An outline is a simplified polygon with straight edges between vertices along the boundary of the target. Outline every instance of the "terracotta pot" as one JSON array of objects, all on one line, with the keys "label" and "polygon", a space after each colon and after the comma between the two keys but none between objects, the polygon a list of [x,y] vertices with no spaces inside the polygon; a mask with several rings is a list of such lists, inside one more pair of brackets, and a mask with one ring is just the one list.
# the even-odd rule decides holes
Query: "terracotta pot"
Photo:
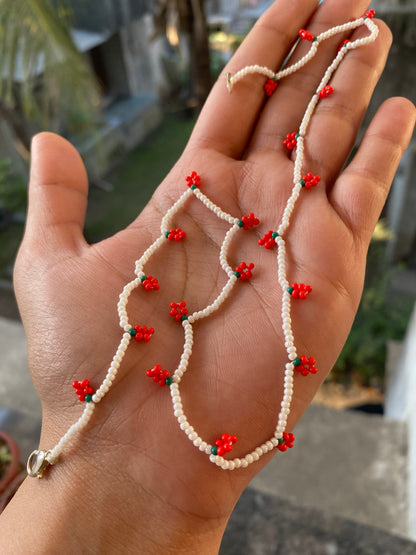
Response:
[{"label": "terracotta pot", "polygon": [[0,430],[0,444],[4,443],[11,455],[11,459],[3,475],[0,475],[0,494],[6,489],[9,484],[19,473],[21,469],[19,462],[19,450],[17,445],[13,438],[4,431]]}]

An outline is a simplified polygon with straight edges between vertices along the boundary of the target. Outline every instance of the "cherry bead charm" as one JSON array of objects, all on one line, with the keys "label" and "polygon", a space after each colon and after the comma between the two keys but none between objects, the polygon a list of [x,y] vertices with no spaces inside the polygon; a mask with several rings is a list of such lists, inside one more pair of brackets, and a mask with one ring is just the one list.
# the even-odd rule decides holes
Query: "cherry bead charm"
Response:
[{"label": "cherry bead charm", "polygon": [[325,98],[332,94],[334,91],[333,87],[329,85],[328,85],[319,91],[318,96],[321,99]]},{"label": "cherry bead charm", "polygon": [[302,376],[306,376],[310,373],[315,374],[319,371],[315,366],[315,359],[312,357],[307,358],[304,354],[300,357],[296,358],[293,362],[296,371],[300,372]]},{"label": "cherry bead charm", "polygon": [[139,342],[143,340],[145,342],[149,342],[155,330],[151,327],[136,325],[135,327],[130,329],[129,332],[132,337],[138,342]]},{"label": "cherry bead charm", "polygon": [[141,279],[142,285],[146,291],[155,290],[159,290],[160,286],[159,286],[157,278],[155,278],[150,275],[148,276],[142,276]]},{"label": "cherry bead charm", "polygon": [[153,382],[158,383],[161,387],[165,385],[171,385],[173,381],[170,375],[168,370],[162,370],[161,365],[157,364],[153,368],[146,371],[147,376],[152,378]]},{"label": "cherry bead charm", "polygon": [[288,150],[292,150],[295,148],[299,134],[295,132],[294,132],[287,134],[286,138],[283,142],[283,145],[286,146]]},{"label": "cherry bead charm", "polygon": [[190,175],[186,177],[186,181],[189,188],[190,187],[192,189],[199,188],[200,182],[200,176],[194,171],[192,171]]},{"label": "cherry bead charm", "polygon": [[265,247],[265,248],[269,250],[273,248],[277,244],[275,240],[278,235],[278,233],[271,230],[270,230],[265,234],[264,234],[262,238],[258,240],[258,244]]},{"label": "cherry bead charm", "polygon": [[223,456],[228,452],[232,451],[232,445],[237,442],[237,436],[231,435],[224,433],[221,437],[215,441],[214,445],[211,449],[211,453],[214,455]]},{"label": "cherry bead charm", "polygon": [[294,444],[295,438],[294,434],[290,433],[284,432],[282,438],[278,440],[280,442],[279,443],[276,448],[281,452],[285,452],[288,448],[292,448]]},{"label": "cherry bead charm", "polygon": [[250,271],[254,268],[254,264],[252,263],[246,264],[243,260],[235,269],[234,275],[238,278],[244,281],[245,281],[249,280],[252,276],[252,272]]},{"label": "cherry bead charm", "polygon": [[255,217],[253,213],[249,213],[248,216],[242,216],[241,220],[239,220],[238,224],[241,229],[242,227],[245,231],[246,230],[259,224],[260,223],[259,219]]},{"label": "cherry bead charm", "polygon": [[301,185],[306,189],[311,189],[312,187],[316,187],[319,182],[321,178],[317,175],[315,176],[310,172],[304,176],[300,182]]},{"label": "cherry bead charm", "polygon": [[82,382],[78,381],[74,381],[71,386],[75,389],[75,393],[77,394],[80,401],[85,402],[83,401],[89,402],[92,400],[93,390],[88,379],[84,379]]},{"label": "cherry bead charm", "polygon": [[308,41],[311,42],[315,40],[315,35],[304,29],[301,29],[299,32],[299,36],[303,39]]},{"label": "cherry bead charm", "polygon": [[272,78],[267,80],[264,86],[264,90],[267,97],[270,97],[278,87],[278,83],[276,79],[274,78]]},{"label": "cherry bead charm", "polygon": [[373,9],[371,9],[367,11],[363,17],[366,18],[372,19],[375,15],[375,10]]},{"label": "cherry bead charm", "polygon": [[179,241],[185,238],[187,233],[180,228],[176,228],[178,229],[170,229],[172,230],[166,232],[165,234],[166,238],[170,240],[171,241]]},{"label": "cherry bead charm", "polygon": [[175,318],[176,321],[182,321],[186,319],[187,319],[188,310],[186,307],[186,302],[182,301],[180,303],[172,302],[170,304],[171,309],[170,311],[170,315]]},{"label": "cherry bead charm", "polygon": [[303,300],[308,296],[308,294],[312,292],[312,288],[310,285],[306,285],[302,283],[298,284],[299,283],[293,283],[291,287],[288,288],[288,293],[294,298],[300,299]]}]

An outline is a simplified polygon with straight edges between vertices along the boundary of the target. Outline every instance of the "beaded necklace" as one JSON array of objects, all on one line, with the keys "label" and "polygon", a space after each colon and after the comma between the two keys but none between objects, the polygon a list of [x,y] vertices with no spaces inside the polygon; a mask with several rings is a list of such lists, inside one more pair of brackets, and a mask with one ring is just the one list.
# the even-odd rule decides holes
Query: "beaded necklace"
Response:
[{"label": "beaded necklace", "polygon": [[179,242],[186,238],[186,232],[181,229],[172,227],[173,218],[181,210],[191,197],[195,197],[218,217],[230,225],[220,249],[219,263],[229,279],[214,301],[203,309],[190,313],[184,301],[170,303],[170,316],[182,325],[184,333],[184,345],[179,364],[172,375],[158,364],[145,372],[157,385],[170,387],[174,415],[180,426],[194,446],[207,455],[210,461],[225,470],[244,468],[256,461],[264,454],[276,448],[282,452],[293,446],[294,434],[285,431],[293,394],[295,372],[304,377],[317,372],[314,358],[307,355],[299,355],[295,346],[290,313],[292,299],[305,300],[312,291],[312,286],[301,283],[289,283],[287,276],[286,245],[285,239],[295,205],[303,189],[310,190],[318,185],[320,177],[309,172],[303,175],[304,144],[309,123],[319,101],[335,92],[328,83],[348,51],[369,44],[377,38],[378,29],[372,20],[376,12],[369,10],[364,16],[348,23],[334,27],[317,36],[304,29],[299,31],[300,38],[311,43],[308,53],[294,64],[276,73],[267,67],[257,65],[247,66],[233,75],[227,73],[227,86],[230,93],[239,80],[250,74],[258,74],[268,77],[263,89],[267,98],[272,95],[281,79],[299,70],[315,56],[321,43],[339,33],[349,32],[365,24],[370,33],[367,37],[351,41],[347,39],[342,42],[333,61],[327,69],[304,114],[298,131],[289,133],[283,143],[288,150],[296,149],[293,174],[293,187],[276,230],[270,230],[258,240],[258,244],[269,250],[277,246],[278,282],[282,291],[282,327],[288,359],[285,366],[283,398],[274,435],[242,458],[226,459],[225,455],[230,452],[238,439],[234,434],[224,433],[211,444],[200,437],[185,415],[180,392],[180,383],[188,368],[193,346],[193,324],[199,320],[206,318],[218,310],[231,293],[238,281],[247,281],[252,277],[253,263],[242,262],[233,269],[228,262],[228,253],[233,237],[242,230],[247,230],[261,223],[252,212],[240,218],[228,214],[210,200],[201,190],[201,178],[194,170],[186,179],[187,189],[168,211],[161,221],[161,234],[135,263],[135,278],[124,287],[118,302],[118,313],[123,335],[103,381],[95,392],[88,380],[74,381],[72,385],[81,401],[86,403],[83,413],[51,450],[36,450],[28,457],[27,470],[29,476],[40,478],[48,466],[56,463],[61,453],[87,425],[96,407],[108,392],[115,379],[124,356],[131,340],[149,342],[154,332],[154,328],[129,323],[126,307],[131,293],[141,285],[146,291],[159,290],[158,278],[145,274],[144,267],[165,241]]}]

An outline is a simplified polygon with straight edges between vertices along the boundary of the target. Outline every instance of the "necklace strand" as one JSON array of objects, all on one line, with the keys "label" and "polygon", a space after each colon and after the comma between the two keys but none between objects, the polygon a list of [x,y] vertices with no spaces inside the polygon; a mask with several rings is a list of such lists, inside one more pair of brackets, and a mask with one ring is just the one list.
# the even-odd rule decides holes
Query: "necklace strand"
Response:
[{"label": "necklace strand", "polygon": [[200,190],[200,176],[194,171],[186,179],[188,188],[166,213],[161,222],[161,234],[135,263],[135,278],[125,286],[120,296],[117,308],[123,335],[103,381],[95,393],[87,380],[72,383],[81,401],[86,401],[85,409],[79,419],[73,424],[52,449],[47,451],[37,450],[30,455],[27,466],[28,474],[40,478],[47,467],[56,463],[63,450],[73,442],[78,434],[86,427],[98,405],[111,388],[128,347],[132,339],[149,341],[154,330],[145,326],[132,326],[128,320],[127,305],[131,293],[142,284],[147,290],[159,288],[157,279],[145,273],[144,267],[166,240],[181,241],[187,234],[179,228],[171,229],[171,223],[176,215],[193,196],[218,217],[231,225],[220,248],[219,262],[228,279],[215,300],[204,308],[189,314],[184,301],[171,303],[171,315],[182,325],[184,333],[184,344],[179,363],[172,376],[158,364],[146,374],[160,385],[169,385],[174,413],[180,427],[195,446],[209,457],[210,461],[225,470],[245,468],[276,447],[282,452],[293,446],[294,434],[285,432],[294,390],[294,375],[297,370],[303,377],[317,372],[314,358],[298,354],[294,342],[291,317],[291,299],[305,299],[312,289],[309,285],[295,283],[290,285],[287,275],[287,263],[285,235],[289,228],[292,215],[297,201],[303,189],[309,189],[317,185],[320,178],[309,173],[302,177],[305,140],[309,124],[319,101],[335,91],[327,85],[348,51],[369,44],[377,38],[378,29],[373,20],[375,10],[369,10],[362,18],[337,26],[317,36],[303,29],[299,33],[301,39],[311,42],[311,46],[307,54],[294,64],[276,73],[267,67],[256,65],[247,66],[233,75],[227,73],[227,86],[230,93],[240,80],[251,74],[259,74],[269,78],[264,87],[267,97],[272,94],[281,79],[299,70],[315,56],[321,43],[339,33],[350,32],[365,24],[370,32],[368,36],[353,41],[345,40],[340,46],[336,56],[325,72],[305,111],[298,131],[289,133],[283,144],[290,150],[296,148],[293,175],[293,187],[276,231],[270,230],[257,242],[269,250],[277,245],[277,278],[282,291],[282,306],[281,310],[282,328],[288,360],[285,366],[283,396],[274,435],[241,458],[227,459],[223,458],[237,440],[236,436],[225,433],[212,444],[202,439],[186,417],[180,392],[180,383],[188,368],[194,343],[193,324],[217,311],[229,296],[237,282],[249,280],[254,265],[243,262],[233,270],[228,261],[228,253],[234,237],[242,230],[250,229],[260,222],[251,212],[247,217],[236,218],[222,210]]}]

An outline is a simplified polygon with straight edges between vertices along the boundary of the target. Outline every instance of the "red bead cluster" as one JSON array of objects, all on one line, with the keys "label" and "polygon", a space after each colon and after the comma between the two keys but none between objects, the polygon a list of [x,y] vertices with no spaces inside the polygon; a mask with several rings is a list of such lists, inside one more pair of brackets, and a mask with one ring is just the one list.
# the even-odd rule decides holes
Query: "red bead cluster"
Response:
[{"label": "red bead cluster", "polygon": [[304,355],[299,358],[295,359],[293,362],[296,371],[300,372],[302,376],[306,376],[310,373],[315,374],[319,371],[315,366],[315,359],[312,357],[307,357]]},{"label": "red bead cluster", "polygon": [[165,236],[171,241],[179,241],[185,238],[187,233],[180,228],[176,228],[178,229],[172,229],[168,232],[166,232]]},{"label": "red bead cluster", "polygon": [[293,150],[295,147],[297,143],[297,136],[298,136],[297,132],[293,132],[288,134],[287,134],[286,138],[283,142],[283,145],[287,147],[288,150]]},{"label": "red bead cluster", "polygon": [[251,271],[254,267],[254,263],[245,264],[247,263],[243,261],[235,268],[235,272],[233,273],[237,276],[236,277],[244,281],[248,280],[252,277],[252,273]]},{"label": "red bead cluster", "polygon": [[212,454],[220,456],[224,456],[224,454],[232,450],[232,445],[237,442],[237,436],[231,435],[224,433],[226,434],[222,434],[221,438],[215,441],[213,449],[211,450]]},{"label": "red bead cluster", "polygon": [[347,44],[351,42],[350,39],[344,39],[346,40],[342,41],[337,50],[338,52]]},{"label": "red bead cluster", "polygon": [[310,172],[304,176],[301,181],[302,186],[306,189],[310,189],[313,187],[317,186],[321,178],[317,175],[315,176]]},{"label": "red bead cluster", "polygon": [[142,281],[142,285],[146,291],[155,290],[159,290],[160,286],[159,286],[157,278],[155,278],[150,275],[148,276],[143,276]]},{"label": "red bead cluster", "polygon": [[311,42],[314,40],[315,36],[315,35],[304,29],[301,29],[299,32],[299,36],[303,39],[308,41]]},{"label": "red bead cluster", "polygon": [[192,171],[190,175],[186,177],[186,181],[189,188],[190,187],[194,186],[194,188],[197,187],[199,187],[200,183],[200,176],[194,171]]},{"label": "red bead cluster", "polygon": [[175,318],[176,321],[180,321],[187,318],[188,310],[186,307],[186,302],[182,301],[180,303],[172,302],[170,304],[171,309],[170,311],[170,315]]},{"label": "red bead cluster", "polygon": [[260,223],[259,219],[255,217],[253,213],[249,213],[248,216],[242,216],[241,220],[239,222],[240,227],[241,227],[246,230],[250,228],[259,224]]},{"label": "red bead cluster", "polygon": [[318,96],[321,99],[325,98],[332,94],[334,91],[333,87],[328,85],[323,88],[323,89],[319,91]]},{"label": "red bead cluster", "polygon": [[272,232],[274,231],[270,230],[265,234],[264,234],[262,238],[258,240],[258,245],[263,246],[267,249],[272,249],[276,244],[275,237],[277,237],[277,232]]},{"label": "red bead cluster", "polygon": [[93,390],[88,379],[84,379],[82,382],[76,381],[72,382],[72,386],[75,390],[76,395],[77,394],[80,401],[83,401],[90,402],[92,398]]},{"label": "red bead cluster", "polygon": [[284,452],[289,448],[292,448],[294,444],[295,438],[294,434],[285,432],[284,431],[283,436],[276,447],[279,451]]},{"label": "red bead cluster", "polygon": [[288,288],[288,291],[293,298],[301,299],[302,300],[306,299],[307,295],[312,292],[312,288],[310,285],[306,285],[302,283],[298,284],[299,283],[293,283],[291,287]]},{"label": "red bead cluster", "polygon": [[130,335],[138,342],[142,341],[143,340],[145,342],[149,342],[155,330],[151,327],[137,325],[135,326],[130,331]]},{"label": "red bead cluster", "polygon": [[268,79],[265,84],[264,86],[264,90],[266,94],[267,97],[270,97],[278,87],[278,81],[274,79]]},{"label": "red bead cluster", "polygon": [[172,383],[172,379],[170,376],[169,371],[162,369],[161,365],[157,364],[153,368],[146,371],[147,376],[152,378],[153,382],[158,383],[160,386],[169,385]]},{"label": "red bead cluster", "polygon": [[372,19],[375,15],[375,10],[373,9],[371,9],[367,11],[364,15],[364,17],[368,17],[366,18]]}]

